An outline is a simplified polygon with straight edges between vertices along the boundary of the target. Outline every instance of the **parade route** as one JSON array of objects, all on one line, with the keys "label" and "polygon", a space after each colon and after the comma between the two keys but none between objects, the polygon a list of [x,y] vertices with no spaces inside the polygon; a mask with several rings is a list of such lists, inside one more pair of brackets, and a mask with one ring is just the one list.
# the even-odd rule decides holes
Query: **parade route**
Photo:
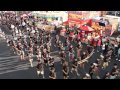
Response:
[{"label": "parade route", "polygon": [[[115,64],[117,64],[118,68],[117,70],[120,69],[120,61],[119,54],[117,57],[118,51],[119,50],[116,50],[120,48],[120,39],[119,37],[119,41],[115,40],[119,35],[120,34],[114,34],[111,36],[107,36],[101,35],[101,31],[100,33],[93,31],[88,31],[88,32],[79,28],[75,26],[67,28],[67,24],[66,27],[63,25],[57,25],[57,21],[56,20],[56,25],[48,24],[47,20],[41,19],[40,18],[40,23],[43,23],[41,27],[44,25],[57,27],[52,29],[53,32],[50,32],[43,29],[39,29],[35,24],[35,22],[38,22],[36,18],[33,19],[33,20],[29,17],[28,21],[22,21],[19,27],[19,23],[15,22],[15,27],[13,23],[14,28],[9,29],[7,25],[8,21],[6,25],[2,24],[0,26],[1,30],[5,33],[6,37],[6,40],[1,37],[0,38],[0,79],[43,79],[45,76],[45,79],[50,79],[50,73],[54,73],[56,74],[56,78],[54,79],[63,79],[66,75],[64,74],[66,69],[64,69],[64,63],[68,69],[69,68],[67,76],[69,76],[70,77],[66,79],[84,79],[85,75],[87,78],[86,74],[89,74],[91,78],[89,79],[103,79],[106,73],[107,72],[111,73]],[[37,71],[42,69],[44,72],[44,77],[40,76],[37,75]],[[104,68],[104,62],[106,65],[106,61],[109,65]],[[109,57],[108,53],[111,49],[112,53]],[[80,26],[87,27],[87,25],[86,25],[82,25]],[[103,57],[105,58],[100,58],[101,55],[105,56]],[[43,68],[42,67],[37,65],[43,65]],[[33,23],[32,26],[29,22]],[[55,69],[55,71],[51,71]],[[72,69],[74,69],[73,71],[72,73]],[[61,33],[62,30],[62,35]],[[114,43],[116,44],[111,44]],[[101,61],[96,61],[99,60]],[[33,61],[33,66],[32,64]],[[77,64],[74,63],[76,62]],[[68,63],[67,65],[65,64]]]}]

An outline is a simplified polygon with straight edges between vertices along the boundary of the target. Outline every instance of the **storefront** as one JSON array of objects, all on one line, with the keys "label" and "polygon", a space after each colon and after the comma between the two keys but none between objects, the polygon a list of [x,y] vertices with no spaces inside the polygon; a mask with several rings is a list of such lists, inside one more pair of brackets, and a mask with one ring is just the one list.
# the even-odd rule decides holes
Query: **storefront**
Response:
[{"label": "storefront", "polygon": [[114,16],[106,15],[105,14],[104,19],[110,20],[109,21],[112,26],[112,28],[115,32],[118,31],[119,21],[120,23],[120,17]]},{"label": "storefront", "polygon": [[99,16],[100,16],[100,11],[68,11],[68,19],[69,25],[72,25],[77,24],[79,27],[79,23],[81,25],[87,24],[90,24],[91,22],[92,17]]},{"label": "storefront", "polygon": [[32,15],[39,17],[41,17],[45,18],[49,21],[52,21],[56,19],[58,21],[63,22],[68,20],[68,16],[67,12],[63,11],[41,11],[43,12],[39,11],[35,12],[36,11],[32,12]]}]

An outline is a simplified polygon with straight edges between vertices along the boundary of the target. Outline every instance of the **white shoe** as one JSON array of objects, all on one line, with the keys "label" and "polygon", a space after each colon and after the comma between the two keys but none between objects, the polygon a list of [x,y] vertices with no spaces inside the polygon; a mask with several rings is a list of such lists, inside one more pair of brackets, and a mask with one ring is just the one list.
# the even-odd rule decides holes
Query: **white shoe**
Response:
[{"label": "white shoe", "polygon": [[119,59],[119,61],[120,61],[120,60]]},{"label": "white shoe", "polygon": [[118,60],[117,58],[116,60]]}]

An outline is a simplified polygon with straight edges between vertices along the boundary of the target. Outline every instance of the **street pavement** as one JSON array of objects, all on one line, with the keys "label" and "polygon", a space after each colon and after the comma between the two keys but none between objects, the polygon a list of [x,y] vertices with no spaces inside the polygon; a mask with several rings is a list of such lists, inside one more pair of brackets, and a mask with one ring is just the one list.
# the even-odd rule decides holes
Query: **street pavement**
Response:
[{"label": "street pavement", "polygon": [[[31,68],[28,60],[24,61],[20,61],[19,57],[15,55],[11,52],[9,47],[7,46],[5,41],[1,39],[0,40],[0,79],[42,79],[42,78],[37,76],[36,68],[35,67],[37,63],[36,59],[34,57],[34,64],[33,62],[34,67],[32,68]],[[88,61],[89,61],[89,62],[85,64],[85,68],[83,69],[84,68],[79,68],[79,71],[80,75],[78,78],[77,76],[70,73],[70,79],[81,79],[85,74],[86,73],[89,71],[90,64],[94,62],[99,58],[100,54],[100,53],[95,50],[94,54],[90,57]],[[57,51],[57,48],[53,47],[52,46],[52,51],[53,49],[54,53],[50,54],[55,58],[55,65],[57,77],[57,79],[63,79],[62,70],[62,65],[60,63],[60,59],[57,55],[56,57],[57,52],[54,51]],[[114,63],[117,63],[120,68],[120,62],[115,60],[115,57],[114,57],[109,64],[109,68],[108,66],[106,70],[103,70],[101,67],[100,70],[100,75],[99,75],[101,79],[103,77],[106,71],[111,71],[112,67]],[[49,72],[48,67],[49,66],[45,67],[45,78],[48,79]],[[2,27],[2,30],[8,35],[10,35],[11,34],[6,27]],[[62,39],[61,37],[61,41],[64,41],[63,37]],[[53,42],[52,44],[54,44]]]}]

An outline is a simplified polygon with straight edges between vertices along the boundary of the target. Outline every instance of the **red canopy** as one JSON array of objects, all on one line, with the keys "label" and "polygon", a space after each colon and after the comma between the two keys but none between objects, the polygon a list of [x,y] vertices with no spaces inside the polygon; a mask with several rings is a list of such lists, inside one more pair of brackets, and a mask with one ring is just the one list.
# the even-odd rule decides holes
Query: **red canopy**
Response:
[{"label": "red canopy", "polygon": [[85,24],[90,23],[90,25],[92,20],[90,19],[87,20],[81,20],[80,24],[83,24],[81,25]]},{"label": "red canopy", "polygon": [[91,23],[91,19],[85,20],[80,20],[68,19],[68,21],[65,21],[64,24],[69,24],[69,22],[75,22],[81,24]]},{"label": "red canopy", "polygon": [[86,31],[94,31],[94,29],[88,26],[82,26],[84,25],[80,26],[80,29]]}]

